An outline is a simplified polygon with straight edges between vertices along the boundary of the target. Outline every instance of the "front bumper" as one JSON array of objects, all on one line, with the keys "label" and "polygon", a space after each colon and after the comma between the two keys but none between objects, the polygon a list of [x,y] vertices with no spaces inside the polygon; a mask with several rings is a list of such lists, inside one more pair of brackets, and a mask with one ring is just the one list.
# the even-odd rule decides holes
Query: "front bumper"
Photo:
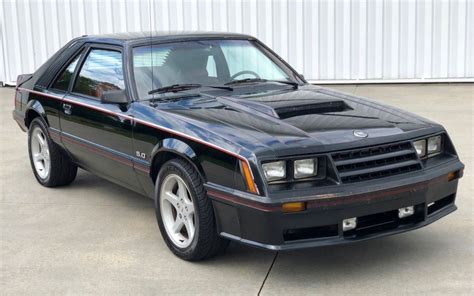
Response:
[{"label": "front bumper", "polygon": [[[206,184],[208,194],[213,202],[218,230],[221,236],[253,246],[274,250],[288,250],[347,243],[395,234],[423,227],[456,210],[455,202],[458,180],[462,176],[463,164],[456,159],[428,171],[419,172],[412,176],[404,176],[403,180],[391,181],[380,179],[372,186],[361,183],[352,184],[352,189],[345,187],[342,195],[338,192],[292,198],[292,201],[305,201],[307,206],[305,211],[294,213],[282,213],[281,208],[282,202],[289,201],[281,199],[272,203],[269,198],[259,201],[252,197],[246,197],[213,184]],[[354,230],[342,231],[342,220],[353,217],[358,217],[358,225]],[[398,208],[416,206],[414,215],[402,219],[398,218]],[[449,181],[447,175],[451,172],[458,172],[458,178]]]}]

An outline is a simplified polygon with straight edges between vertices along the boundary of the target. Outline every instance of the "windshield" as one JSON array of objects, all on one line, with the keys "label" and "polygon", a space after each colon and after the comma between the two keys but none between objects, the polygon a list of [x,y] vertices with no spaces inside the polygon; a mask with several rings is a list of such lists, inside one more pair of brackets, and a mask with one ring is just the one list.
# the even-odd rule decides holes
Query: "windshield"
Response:
[{"label": "windshield", "polygon": [[258,78],[256,79],[291,81],[289,77],[290,70],[283,68],[270,59],[255,42],[247,40],[198,40],[137,47],[133,49],[133,70],[137,92],[141,100],[151,97],[148,93],[153,90],[171,85],[180,84],[221,85],[237,80]]}]

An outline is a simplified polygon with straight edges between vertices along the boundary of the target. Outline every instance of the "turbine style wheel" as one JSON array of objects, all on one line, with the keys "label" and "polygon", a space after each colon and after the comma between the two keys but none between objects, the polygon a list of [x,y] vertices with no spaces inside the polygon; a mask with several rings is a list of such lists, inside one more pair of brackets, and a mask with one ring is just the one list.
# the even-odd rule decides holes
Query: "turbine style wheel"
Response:
[{"label": "turbine style wheel", "polygon": [[168,236],[176,246],[183,248],[188,247],[191,243],[194,237],[196,231],[195,227],[194,204],[190,196],[189,189],[182,179],[177,174],[169,174],[164,180],[161,187],[160,197],[160,207],[162,220]]},{"label": "turbine style wheel", "polygon": [[50,156],[49,147],[47,143],[46,137],[43,132],[39,126],[34,126],[31,135],[31,151],[33,160],[34,168],[36,172],[41,179],[46,179],[49,175],[51,167],[51,163]]},{"label": "turbine style wheel", "polygon": [[77,167],[63,151],[50,139],[47,126],[41,118],[37,116],[31,123],[29,127],[28,138],[29,156],[34,175],[40,184],[47,187],[55,187],[69,184],[75,179],[77,172]]},{"label": "turbine style wheel", "polygon": [[191,164],[184,160],[180,159],[173,159],[163,165],[157,177],[155,193],[155,211],[160,231],[168,247],[174,254],[183,259],[191,261],[203,260],[214,256],[224,251],[228,245],[229,241],[220,237],[217,232],[216,224],[211,200],[207,196],[200,176]]}]

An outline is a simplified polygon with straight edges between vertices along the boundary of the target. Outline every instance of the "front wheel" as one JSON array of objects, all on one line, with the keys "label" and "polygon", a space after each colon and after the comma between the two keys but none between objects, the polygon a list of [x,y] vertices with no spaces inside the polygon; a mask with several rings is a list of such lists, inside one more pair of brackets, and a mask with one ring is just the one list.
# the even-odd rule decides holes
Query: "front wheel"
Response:
[{"label": "front wheel", "polygon": [[155,194],[155,210],[157,219],[161,233],[168,247],[174,254],[183,259],[191,261],[203,260],[217,255],[225,250],[229,242],[218,235],[211,201],[210,201],[205,192],[201,178],[192,165],[185,161],[180,159],[173,159],[164,164],[159,173],[157,178]]}]

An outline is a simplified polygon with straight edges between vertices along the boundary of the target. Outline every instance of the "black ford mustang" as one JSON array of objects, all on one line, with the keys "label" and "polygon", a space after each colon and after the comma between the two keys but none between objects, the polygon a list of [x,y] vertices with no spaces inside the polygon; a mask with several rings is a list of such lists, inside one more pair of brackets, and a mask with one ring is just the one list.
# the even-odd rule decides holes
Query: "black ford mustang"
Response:
[{"label": "black ford mustang", "polygon": [[246,35],[209,33],[139,34],[82,36],[67,44],[34,73],[18,77],[13,116],[23,130],[27,131],[31,164],[36,178],[42,185],[51,187],[69,184],[74,180],[79,167],[154,199],[157,219],[163,238],[173,253],[189,261],[208,258],[224,250],[230,240],[274,250],[283,250],[351,242],[412,230],[431,223],[455,210],[456,191],[463,169],[450,139],[442,126],[412,114],[364,99],[309,84],[284,61],[255,38]]}]

